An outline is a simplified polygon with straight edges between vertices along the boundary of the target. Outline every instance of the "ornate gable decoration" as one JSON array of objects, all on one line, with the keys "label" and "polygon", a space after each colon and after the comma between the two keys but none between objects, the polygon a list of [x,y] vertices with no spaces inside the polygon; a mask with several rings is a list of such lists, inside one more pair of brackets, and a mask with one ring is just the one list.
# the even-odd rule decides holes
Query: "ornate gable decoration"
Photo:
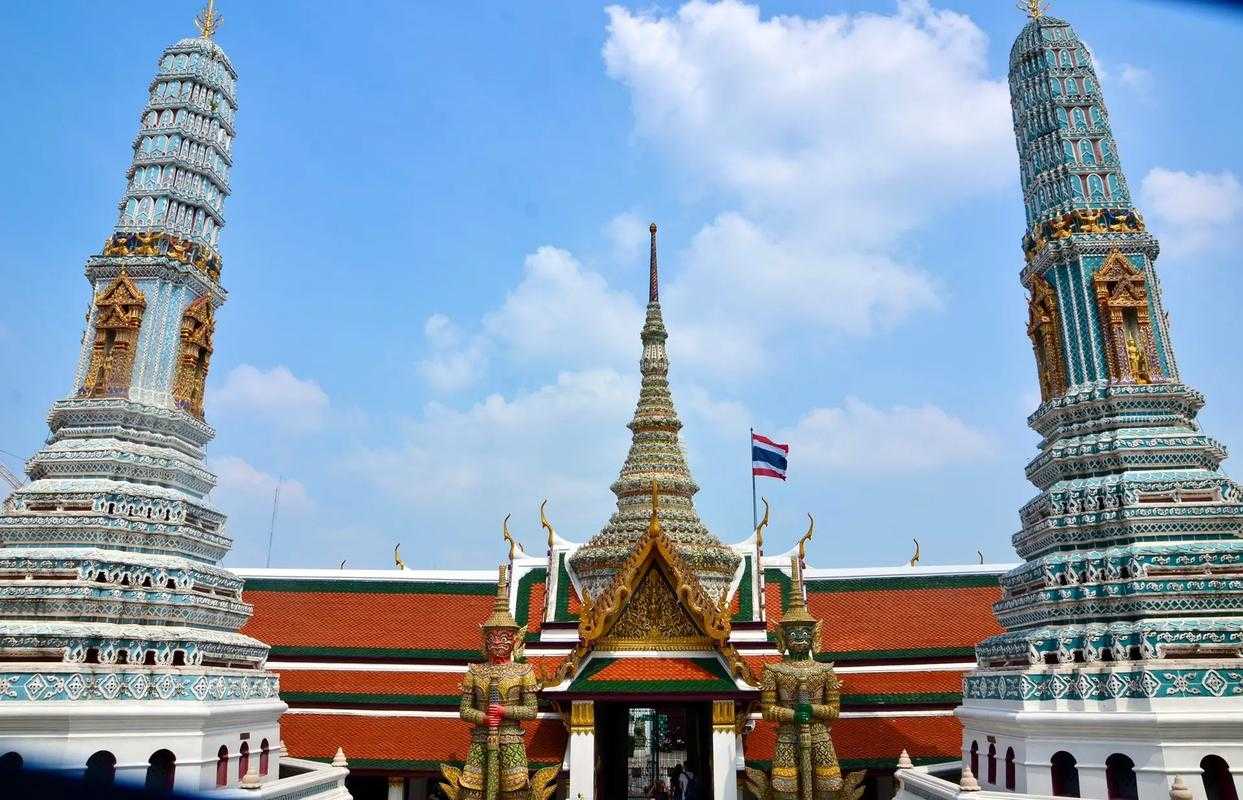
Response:
[{"label": "ornate gable decoration", "polygon": [[1027,331],[1032,342],[1037,364],[1042,400],[1046,401],[1065,392],[1067,387],[1064,362],[1062,357],[1060,343],[1060,325],[1057,300],[1053,287],[1040,274],[1032,277],[1032,288],[1029,306],[1029,319]]},{"label": "ornate gable decoration", "polygon": [[192,302],[183,314],[180,333],[180,353],[173,388],[173,396],[178,407],[201,419],[203,415],[205,384],[212,352],[212,337],[214,330],[214,316],[210,296],[204,295]]},{"label": "ornate gable decoration", "polygon": [[114,281],[102,292],[97,297],[95,302],[98,312],[96,323],[96,329],[132,329],[137,330],[140,326],[143,311],[145,307],[145,297],[123,269]]},{"label": "ornate gable decoration", "polygon": [[731,624],[727,609],[722,609],[704,590],[661,527],[657,515],[659,491],[653,481],[652,494],[652,513],[648,528],[616,575],[610,587],[598,598],[583,597],[579,626],[579,644],[556,669],[554,682],[561,682],[574,674],[584,658],[598,646],[613,650],[686,650],[711,648],[720,653],[733,674],[754,685],[755,681],[749,667],[729,643]]},{"label": "ornate gable decoration", "polygon": [[89,365],[79,393],[88,396],[122,396],[127,393],[130,385],[139,329],[145,308],[145,297],[123,269],[113,282],[95,297],[95,330]]}]

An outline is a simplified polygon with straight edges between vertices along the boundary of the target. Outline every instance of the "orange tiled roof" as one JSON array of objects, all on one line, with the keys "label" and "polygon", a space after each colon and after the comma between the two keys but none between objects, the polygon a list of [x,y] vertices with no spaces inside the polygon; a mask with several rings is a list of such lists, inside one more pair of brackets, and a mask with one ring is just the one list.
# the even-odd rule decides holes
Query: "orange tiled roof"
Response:
[{"label": "orange tiled roof", "polygon": [[541,630],[543,617],[545,612],[546,592],[546,582],[542,580],[535,580],[531,583],[528,595],[528,615],[526,623],[530,632],[537,632]]},{"label": "orange tiled roof", "polygon": [[362,656],[368,651],[387,650],[411,651],[413,657],[424,651],[426,657],[457,657],[480,652],[482,642],[479,625],[491,612],[492,596],[486,593],[475,594],[422,592],[278,591],[247,589],[243,599],[253,605],[255,612],[242,631],[271,645],[277,655],[288,650],[358,650]]},{"label": "orange tiled roof", "polygon": [[852,673],[838,675],[842,685],[843,695],[892,695],[957,694],[961,692],[963,671],[927,671],[922,672],[872,673]]},{"label": "orange tiled roof", "polygon": [[[300,758],[331,759],[338,746],[343,747],[351,768],[437,769],[440,762],[464,762],[470,739],[470,724],[453,717],[384,716],[364,716],[329,714],[287,714],[281,718],[281,733],[291,756]],[[560,719],[540,719],[525,725],[528,760],[542,764],[561,763],[565,748],[567,733]]]},{"label": "orange tiled roof", "polygon": [[[847,768],[853,761],[856,767],[878,762],[894,763],[902,749],[906,749],[912,758],[921,761],[952,760],[960,757],[962,730],[959,721],[953,716],[914,716],[910,717],[866,717],[839,719],[832,725],[831,734],[839,758]],[[774,752],[776,725],[760,719],[754,730],[743,739],[746,761],[771,761]]]},{"label": "orange tiled roof", "polygon": [[[855,589],[835,592],[829,580],[808,590],[808,610],[813,616],[826,622],[822,627],[821,651],[836,654],[858,652],[886,652],[937,649],[969,650],[985,638],[1003,632],[992,613],[992,604],[1002,596],[998,585],[952,587]],[[770,579],[765,587],[770,629],[776,626],[782,605],[782,583]]]},{"label": "orange tiled roof", "polygon": [[280,689],[283,697],[311,694],[338,695],[361,695],[368,696],[391,695],[397,697],[422,696],[459,696],[464,675],[460,672],[398,672],[359,670],[280,670],[278,665],[276,669],[280,677]]}]

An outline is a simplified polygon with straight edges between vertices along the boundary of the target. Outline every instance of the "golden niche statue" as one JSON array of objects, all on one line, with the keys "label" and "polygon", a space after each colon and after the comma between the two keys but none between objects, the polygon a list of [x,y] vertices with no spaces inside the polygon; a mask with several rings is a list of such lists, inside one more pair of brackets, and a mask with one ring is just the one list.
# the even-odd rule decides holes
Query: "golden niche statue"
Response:
[{"label": "golden niche statue", "polygon": [[775,633],[783,661],[765,665],[761,686],[761,707],[763,718],[778,725],[770,779],[758,770],[747,768],[749,789],[761,800],[856,800],[862,795],[865,773],[861,771],[843,777],[830,734],[831,724],[840,714],[840,684],[830,663],[816,662],[814,655],[821,624],[808,613],[803,596],[800,557],[794,556],[792,560],[792,583],[789,602]]},{"label": "golden niche statue", "polygon": [[486,662],[470,664],[461,688],[460,717],[474,726],[466,762],[461,770],[447,764],[441,767],[445,780],[440,786],[452,800],[544,800],[556,787],[547,785],[559,772],[559,766],[539,771],[533,781],[528,778],[528,765],[523,739],[522,721],[536,718],[538,680],[531,664],[521,662],[526,626],[519,627],[508,609],[508,569],[503,565],[499,570],[498,587],[492,613],[482,625]]}]

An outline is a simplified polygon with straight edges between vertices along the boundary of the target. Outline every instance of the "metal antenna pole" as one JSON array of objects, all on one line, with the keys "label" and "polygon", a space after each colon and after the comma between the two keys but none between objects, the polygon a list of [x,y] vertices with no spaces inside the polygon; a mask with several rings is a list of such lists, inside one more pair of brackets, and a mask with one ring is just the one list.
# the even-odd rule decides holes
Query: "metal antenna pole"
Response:
[{"label": "metal antenna pole", "polygon": [[270,523],[267,551],[267,555],[265,567],[270,567],[275,525],[276,523],[281,484],[283,481],[283,477],[279,477],[274,493],[273,505]]}]

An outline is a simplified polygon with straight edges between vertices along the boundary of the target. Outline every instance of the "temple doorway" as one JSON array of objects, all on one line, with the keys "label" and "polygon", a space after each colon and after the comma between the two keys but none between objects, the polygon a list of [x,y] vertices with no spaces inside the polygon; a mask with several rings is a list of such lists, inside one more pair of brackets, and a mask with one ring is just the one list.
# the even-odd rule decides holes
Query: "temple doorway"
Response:
[{"label": "temple doorway", "polygon": [[696,778],[699,800],[710,800],[712,792],[711,733],[711,705],[707,702],[691,703],[598,703],[596,720],[597,751],[599,762],[596,779],[596,800],[639,800],[655,796],[653,788],[658,780],[663,786],[666,798],[675,799],[674,777],[688,762]]}]

